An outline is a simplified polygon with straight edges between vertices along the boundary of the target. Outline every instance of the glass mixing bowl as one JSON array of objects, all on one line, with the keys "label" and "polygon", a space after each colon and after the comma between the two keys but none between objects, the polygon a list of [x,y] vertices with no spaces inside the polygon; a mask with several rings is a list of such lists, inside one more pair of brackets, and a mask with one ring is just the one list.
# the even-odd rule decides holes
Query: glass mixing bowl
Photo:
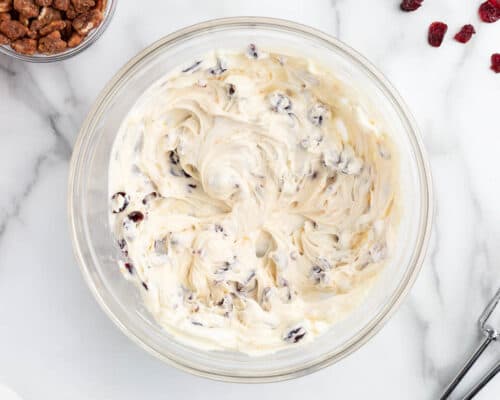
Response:
[{"label": "glass mixing bowl", "polygon": [[[71,164],[69,183],[69,220],[74,249],[85,280],[103,309],[125,334],[147,351],[165,361],[191,373],[225,381],[266,382],[298,377],[334,363],[357,349],[377,332],[392,314],[410,289],[421,267],[430,232],[432,211],[431,181],[427,163],[414,121],[404,103],[388,82],[366,59],[338,40],[309,27],[283,20],[241,17],[204,22],[171,34],[148,47],[124,66],[101,93],[85,121],[77,139]],[[137,287],[123,278],[116,262],[120,255],[108,223],[108,168],[112,145],[121,123],[135,102],[148,87],[174,67],[185,65],[214,48],[245,49],[250,42],[265,49],[281,49],[315,59],[332,68],[336,74],[359,88],[376,108],[372,111],[384,122],[400,151],[402,214],[394,254],[364,302],[350,316],[310,343],[262,356],[250,356],[235,352],[198,350],[183,344],[160,328],[144,307]]]}]

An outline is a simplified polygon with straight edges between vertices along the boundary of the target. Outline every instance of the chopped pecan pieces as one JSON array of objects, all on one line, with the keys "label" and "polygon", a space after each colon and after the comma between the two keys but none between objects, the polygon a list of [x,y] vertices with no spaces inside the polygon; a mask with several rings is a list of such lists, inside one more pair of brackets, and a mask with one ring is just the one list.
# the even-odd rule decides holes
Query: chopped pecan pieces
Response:
[{"label": "chopped pecan pieces", "polygon": [[38,51],[45,54],[55,54],[64,51],[67,47],[67,43],[61,39],[60,31],[54,31],[48,35],[39,39],[38,47]]},{"label": "chopped pecan pieces", "polygon": [[25,26],[28,27],[29,25],[29,17],[26,16],[22,14],[20,14],[18,19],[20,23],[21,23]]},{"label": "chopped pecan pieces", "polygon": [[100,10],[98,11],[104,12],[106,5],[106,0],[97,0],[96,2],[95,9]]},{"label": "chopped pecan pieces", "polygon": [[73,20],[77,17],[78,14],[77,13],[75,9],[71,3],[68,5],[68,9],[66,11],[66,15],[68,19]]},{"label": "chopped pecan pieces", "polygon": [[53,2],[52,0],[35,0],[36,4],[42,7],[44,7],[51,6]]},{"label": "chopped pecan pieces", "polygon": [[86,35],[93,29],[99,25],[102,20],[102,13],[96,9],[91,11],[83,14],[77,17],[73,22],[73,27],[76,32],[81,35]]},{"label": "chopped pecan pieces", "polygon": [[27,19],[37,17],[39,14],[39,7],[35,2],[34,0],[14,0],[13,5],[14,3],[14,9]]},{"label": "chopped pecan pieces", "polygon": [[10,40],[4,35],[0,33],[0,45],[10,44]]},{"label": "chopped pecan pieces", "polygon": [[19,53],[28,55],[32,55],[36,52],[37,48],[37,41],[34,39],[25,38],[23,39],[19,39],[13,42],[12,43],[11,45],[14,50]]},{"label": "chopped pecan pieces", "polygon": [[59,31],[63,30],[66,26],[66,22],[62,20],[57,20],[59,21],[54,21],[41,28],[39,31],[40,36],[45,36],[55,31]]},{"label": "chopped pecan pieces", "polygon": [[12,0],[0,0],[0,13],[9,12],[12,8]]},{"label": "chopped pecan pieces", "polygon": [[83,36],[79,35],[79,34],[74,32],[71,36],[68,41],[68,47],[71,48],[77,47],[82,41],[83,40]]},{"label": "chopped pecan pieces", "polygon": [[67,11],[70,5],[70,0],[54,0],[53,3],[53,7],[62,11]]},{"label": "chopped pecan pieces", "polygon": [[28,33],[28,28],[18,21],[9,20],[5,20],[0,23],[0,32],[6,36],[11,40],[16,40],[24,36]]},{"label": "chopped pecan pieces", "polygon": [[77,13],[83,13],[88,11],[96,5],[96,4],[95,0],[71,0],[71,2],[75,9]]}]

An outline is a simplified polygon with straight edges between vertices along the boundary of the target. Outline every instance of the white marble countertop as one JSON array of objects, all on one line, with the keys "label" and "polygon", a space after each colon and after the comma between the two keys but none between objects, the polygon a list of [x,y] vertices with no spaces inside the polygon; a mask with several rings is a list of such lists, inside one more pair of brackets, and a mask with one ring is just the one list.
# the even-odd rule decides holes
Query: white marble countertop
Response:
[{"label": "white marble countertop", "polygon": [[[500,22],[487,25],[478,21],[477,7],[482,1],[428,0],[417,13],[400,13],[397,0],[372,1],[336,0],[264,0],[161,1],[119,2],[113,22],[98,43],[76,58],[51,65],[31,65],[0,56],[0,368],[0,386],[7,385],[26,400],[93,399],[229,399],[282,398],[288,400],[310,398],[365,399],[435,399],[479,339],[475,321],[485,303],[500,284],[500,156],[500,75],[489,70],[490,54],[500,51]],[[71,249],[66,218],[66,195],[68,164],[78,129],[95,97],[112,75],[132,56],[154,40],[181,27],[214,17],[256,15],[286,18],[310,25],[336,36],[366,55],[393,83],[410,106],[421,127],[432,165],[436,199],[436,219],[428,256],[419,279],[402,307],[376,337],[354,354],[334,366],[297,380],[265,385],[230,385],[191,376],[155,360],[132,343],[106,318],[82,280]],[[434,20],[445,20],[451,28],[440,50],[426,44],[426,28]],[[462,24],[474,22],[478,33],[467,46],[454,42],[451,37]],[[479,395],[479,399],[500,399],[500,376]],[[483,368],[500,358],[500,345],[494,343]]]}]

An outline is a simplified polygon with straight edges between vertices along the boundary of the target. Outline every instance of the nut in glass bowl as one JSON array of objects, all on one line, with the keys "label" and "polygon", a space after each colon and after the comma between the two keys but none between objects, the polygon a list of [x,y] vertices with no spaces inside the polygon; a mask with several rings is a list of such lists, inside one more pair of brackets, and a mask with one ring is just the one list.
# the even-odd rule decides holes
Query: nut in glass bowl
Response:
[{"label": "nut in glass bowl", "polygon": [[114,13],[116,5],[115,0],[12,0],[0,0],[0,52],[19,60],[37,63],[45,63],[65,60],[81,52],[97,41],[109,24]]}]

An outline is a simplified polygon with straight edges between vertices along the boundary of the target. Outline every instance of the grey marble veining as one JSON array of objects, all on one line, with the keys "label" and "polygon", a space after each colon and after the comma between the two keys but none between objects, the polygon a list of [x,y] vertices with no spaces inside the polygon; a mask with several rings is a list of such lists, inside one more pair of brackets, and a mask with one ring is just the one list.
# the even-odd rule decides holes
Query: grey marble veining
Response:
[{"label": "grey marble veining", "polygon": [[[489,71],[489,55],[500,50],[500,24],[480,24],[476,9],[482,1],[428,0],[417,13],[400,13],[397,0],[362,2],[347,0],[286,0],[152,1],[119,3],[114,19],[102,38],[82,55],[58,64],[36,65],[21,63],[0,55],[0,136],[0,385],[10,386],[25,399],[196,399],[214,398],[223,399],[285,398],[392,399],[435,399],[479,340],[475,319],[500,283],[500,156],[500,129],[498,119],[500,100],[500,75]],[[228,385],[193,377],[165,365],[143,352],[120,333],[100,310],[85,285],[73,257],[68,234],[66,211],[67,170],[72,148],[80,126],[94,99],[114,73],[131,57],[153,41],[177,29],[206,19],[238,15],[260,15],[289,19],[307,24],[340,38],[370,59],[393,83],[412,110],[422,130],[422,136],[430,157],[434,181],[436,208],[434,230],[425,264],[409,297],[387,325],[363,348],[334,366],[298,380],[268,385]],[[425,39],[427,26],[434,20],[445,20],[451,27],[441,49],[430,48]],[[473,23],[478,31],[469,44],[461,46],[451,38],[464,23]],[[500,345],[494,343],[479,368],[469,377],[469,382],[500,357]],[[486,388],[477,399],[500,399],[500,377]]]}]

